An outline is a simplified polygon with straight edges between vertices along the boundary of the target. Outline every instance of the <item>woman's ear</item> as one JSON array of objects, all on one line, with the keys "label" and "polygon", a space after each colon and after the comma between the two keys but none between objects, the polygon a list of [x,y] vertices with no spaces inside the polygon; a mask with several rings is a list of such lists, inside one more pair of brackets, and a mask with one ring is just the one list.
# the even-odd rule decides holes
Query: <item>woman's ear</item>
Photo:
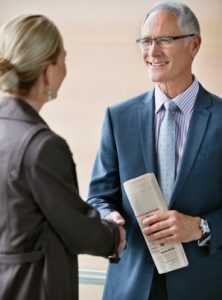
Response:
[{"label": "woman's ear", "polygon": [[45,84],[49,86],[51,81],[51,66],[50,64],[46,66],[42,73],[43,77],[43,80]]},{"label": "woman's ear", "polygon": [[42,80],[44,87],[45,90],[47,94],[47,101],[53,100],[52,99],[51,83],[52,81],[52,65],[50,64],[45,67],[45,68],[42,72]]}]

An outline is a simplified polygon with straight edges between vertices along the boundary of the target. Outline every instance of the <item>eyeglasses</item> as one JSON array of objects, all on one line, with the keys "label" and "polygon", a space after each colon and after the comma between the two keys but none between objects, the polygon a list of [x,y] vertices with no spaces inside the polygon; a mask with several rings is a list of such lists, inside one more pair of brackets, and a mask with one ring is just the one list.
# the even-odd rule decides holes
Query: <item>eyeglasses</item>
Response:
[{"label": "eyeglasses", "polygon": [[172,46],[173,45],[173,41],[190,37],[195,36],[194,32],[193,34],[189,34],[177,36],[161,36],[154,38],[146,37],[137,39],[136,42],[137,43],[138,43],[143,50],[149,50],[152,45],[153,41],[155,41],[156,45],[161,48],[168,48]]}]

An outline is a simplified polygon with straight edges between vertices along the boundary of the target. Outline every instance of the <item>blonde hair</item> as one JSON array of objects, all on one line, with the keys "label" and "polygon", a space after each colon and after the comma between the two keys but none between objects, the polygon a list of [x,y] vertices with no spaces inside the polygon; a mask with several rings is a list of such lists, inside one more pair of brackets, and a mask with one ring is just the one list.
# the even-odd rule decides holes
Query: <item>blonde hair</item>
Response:
[{"label": "blonde hair", "polygon": [[20,16],[5,23],[0,27],[0,90],[13,93],[21,91],[24,92],[28,92],[39,77],[43,69],[49,64],[56,64],[59,55],[61,50],[62,40],[61,36],[57,28],[49,19],[42,15],[28,15],[24,16]]}]

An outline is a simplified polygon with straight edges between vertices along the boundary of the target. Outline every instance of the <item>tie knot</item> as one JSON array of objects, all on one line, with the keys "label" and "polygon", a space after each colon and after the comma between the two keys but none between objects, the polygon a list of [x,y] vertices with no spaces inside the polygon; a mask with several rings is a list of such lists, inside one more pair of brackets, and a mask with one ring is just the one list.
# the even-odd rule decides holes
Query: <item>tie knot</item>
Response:
[{"label": "tie knot", "polygon": [[164,104],[165,109],[172,112],[176,111],[177,107],[177,104],[172,100],[167,100]]}]

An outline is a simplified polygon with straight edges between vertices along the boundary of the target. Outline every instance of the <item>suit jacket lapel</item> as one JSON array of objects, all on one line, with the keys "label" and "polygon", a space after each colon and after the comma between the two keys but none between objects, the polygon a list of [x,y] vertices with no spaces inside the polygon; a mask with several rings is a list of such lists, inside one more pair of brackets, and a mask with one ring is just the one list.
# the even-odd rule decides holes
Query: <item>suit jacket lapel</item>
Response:
[{"label": "suit jacket lapel", "polygon": [[156,173],[155,152],[155,142],[154,121],[154,97],[153,92],[149,92],[144,98],[141,103],[139,109],[139,124],[141,145],[144,159],[145,165],[147,172],[149,172]]},{"label": "suit jacket lapel", "polygon": [[209,95],[200,85],[200,90],[198,94],[194,108],[193,114],[191,120],[190,126],[184,151],[181,164],[181,167],[176,180],[175,185],[170,204],[170,208],[178,197],[178,195],[182,188],[191,170],[194,163],[200,147],[201,143],[204,138],[209,120],[210,116],[210,111],[206,109],[211,105],[211,100]]}]

